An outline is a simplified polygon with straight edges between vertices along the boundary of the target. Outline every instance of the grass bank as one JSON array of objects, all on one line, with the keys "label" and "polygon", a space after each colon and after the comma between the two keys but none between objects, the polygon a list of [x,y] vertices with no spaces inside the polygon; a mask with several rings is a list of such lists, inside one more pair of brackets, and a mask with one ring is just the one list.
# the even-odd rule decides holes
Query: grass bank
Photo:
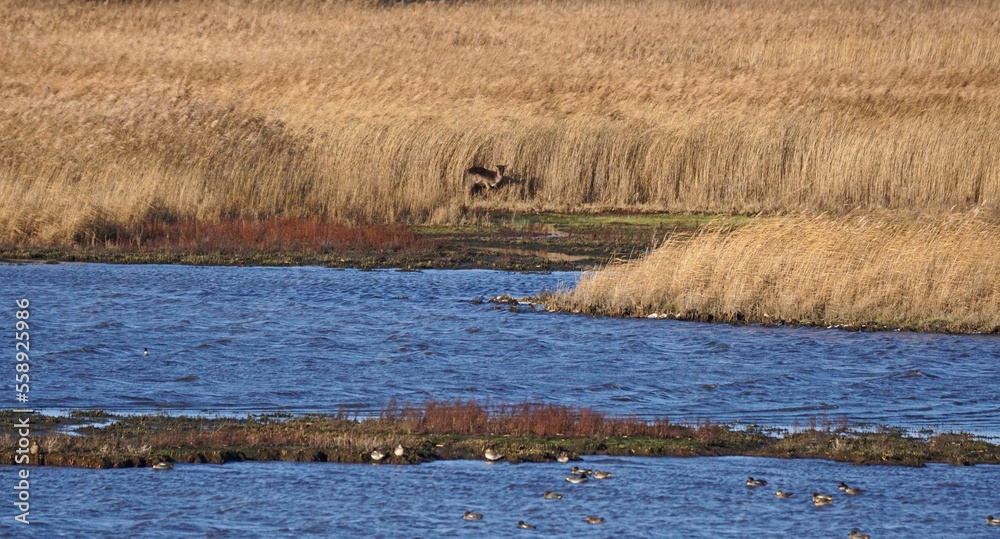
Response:
[{"label": "grass bank", "polygon": [[994,221],[970,214],[944,219],[904,219],[868,214],[843,218],[761,218],[742,228],[705,230],[689,241],[668,241],[646,257],[585,274],[576,288],[542,298],[550,308],[597,315],[655,317],[745,323],[818,325],[862,329],[901,329],[923,331],[999,333],[1000,321],[1000,228]]},{"label": "grass bank", "polygon": [[[1000,5],[996,0],[912,2],[849,0],[680,1],[634,0],[414,2],[350,1],[113,2],[11,0],[0,16],[0,219],[0,244],[90,245],[138,235],[149,221],[223,223],[236,219],[314,219],[342,223],[463,223],[476,211],[659,211],[745,214],[891,208],[943,213],[1000,205],[1000,69]],[[472,165],[507,164],[516,184],[488,197],[470,197],[461,172]]]},{"label": "grass bank", "polygon": [[[1000,464],[1000,446],[963,434],[941,434],[919,439],[890,428],[872,432],[852,432],[844,426],[830,424],[776,437],[757,429],[737,430],[707,422],[694,426],[671,424],[666,417],[649,421],[626,417],[610,417],[593,410],[542,404],[484,406],[471,401],[429,402],[419,407],[388,405],[377,418],[358,420],[343,411],[335,415],[283,416],[252,416],[242,419],[152,416],[118,416],[101,412],[80,412],[64,418],[33,416],[31,437],[40,447],[31,464],[101,468],[150,466],[156,461],[225,463],[231,461],[270,460],[370,463],[373,449],[386,454],[385,464],[410,464],[439,459],[482,459],[486,448],[501,452],[509,462],[546,462],[566,452],[573,460],[585,455],[658,456],[678,457],[740,455],[785,458],[818,458],[857,463],[920,466],[928,462],[944,462],[958,465]],[[0,412],[0,440],[0,463],[13,464],[17,440],[14,434],[15,413]],[[403,457],[392,454],[397,444],[404,447]],[[108,426],[86,426],[95,422]]]}]

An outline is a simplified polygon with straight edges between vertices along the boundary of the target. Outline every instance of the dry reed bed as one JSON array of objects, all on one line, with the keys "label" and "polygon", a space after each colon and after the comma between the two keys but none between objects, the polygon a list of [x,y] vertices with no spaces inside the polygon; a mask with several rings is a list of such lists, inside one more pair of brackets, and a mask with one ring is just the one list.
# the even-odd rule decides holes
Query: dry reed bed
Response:
[{"label": "dry reed bed", "polygon": [[767,218],[738,229],[705,231],[688,242],[669,241],[643,259],[585,274],[575,289],[545,299],[551,308],[611,316],[667,316],[689,319],[743,322],[788,323],[875,329],[897,328],[955,332],[1000,333],[1000,226],[968,215],[945,220],[851,217],[845,219],[813,218]]},{"label": "dry reed bed", "polygon": [[[108,223],[134,231],[151,216],[202,220],[280,217],[377,222],[454,222],[473,209],[553,210],[634,209],[749,213],[856,208],[907,208],[939,213],[1000,204],[1000,31],[999,2],[816,0],[712,1],[374,2],[97,2],[12,0],[0,17],[0,203],[0,242],[66,244],[100,236]],[[464,167],[505,163],[522,184],[488,200],[471,200],[461,182]]]}]

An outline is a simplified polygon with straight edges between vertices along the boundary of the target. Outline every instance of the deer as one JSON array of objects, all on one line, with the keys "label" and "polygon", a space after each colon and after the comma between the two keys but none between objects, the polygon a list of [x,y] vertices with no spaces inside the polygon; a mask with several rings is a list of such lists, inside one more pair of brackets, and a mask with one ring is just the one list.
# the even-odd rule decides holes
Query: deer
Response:
[{"label": "deer", "polygon": [[497,171],[492,171],[482,167],[472,167],[466,170],[465,175],[465,180],[469,185],[469,191],[470,195],[474,195],[484,192],[488,193],[490,189],[497,189],[504,185],[510,179],[504,176],[506,165],[496,165]]}]

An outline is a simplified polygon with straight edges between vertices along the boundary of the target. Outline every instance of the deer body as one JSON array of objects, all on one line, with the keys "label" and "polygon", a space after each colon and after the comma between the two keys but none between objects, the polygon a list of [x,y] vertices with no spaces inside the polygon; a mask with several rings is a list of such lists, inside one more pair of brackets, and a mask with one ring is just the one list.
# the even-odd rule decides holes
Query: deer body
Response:
[{"label": "deer body", "polygon": [[497,171],[492,171],[482,167],[472,167],[466,170],[465,175],[466,182],[469,184],[469,193],[473,195],[501,187],[507,180],[504,174],[507,165],[496,165]]}]

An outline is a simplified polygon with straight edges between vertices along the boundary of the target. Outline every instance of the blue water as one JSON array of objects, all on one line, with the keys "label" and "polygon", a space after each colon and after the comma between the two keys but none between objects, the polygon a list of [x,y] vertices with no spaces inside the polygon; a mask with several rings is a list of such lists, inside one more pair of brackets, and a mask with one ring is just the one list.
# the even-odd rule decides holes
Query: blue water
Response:
[{"label": "blue water", "polygon": [[[996,368],[1000,361],[1000,337],[896,333],[855,333],[827,329],[742,327],[661,320],[596,318],[541,312],[510,312],[467,300],[503,293],[526,295],[576,281],[577,273],[523,274],[481,271],[372,272],[318,268],[241,268],[72,264],[46,265],[0,265],[0,318],[13,322],[15,297],[31,300],[32,407],[53,411],[99,408],[115,411],[336,411],[342,404],[375,411],[391,398],[412,402],[459,397],[508,402],[535,400],[592,407],[611,413],[667,416],[676,421],[714,420],[801,427],[824,420],[1000,435],[1000,392],[996,388]],[[13,351],[12,333],[3,331],[0,346]]]},{"label": "blue water", "polygon": [[[712,420],[802,427],[823,420],[1000,434],[1000,394],[995,383],[1000,350],[998,337],[895,333],[853,333],[825,329],[740,327],[674,321],[594,318],[532,311],[511,312],[468,300],[503,293],[523,295],[574,283],[577,273],[517,274],[482,271],[370,272],[316,268],[227,268],[64,264],[56,265],[0,265],[0,318],[13,327],[16,298],[30,298],[31,407],[52,412],[99,408],[117,412],[333,412],[346,405],[371,413],[393,398],[411,402],[462,397],[497,402],[542,401],[592,407],[611,413],[667,416],[676,421]],[[985,526],[985,514],[1000,514],[1000,466],[857,467],[824,461],[745,458],[655,459],[592,457],[585,464],[614,472],[614,478],[575,486],[564,482],[567,465],[436,462],[409,467],[271,462],[177,466],[173,471],[32,468],[32,526],[15,526],[11,506],[0,514],[1,537],[286,537],[511,536],[529,533],[513,526],[518,519],[534,524],[542,534],[571,537],[846,537],[851,527],[875,537],[1000,537],[1000,528]],[[814,507],[807,496],[813,489],[837,495],[832,507]],[[848,498],[835,489],[840,480],[867,490],[861,497]],[[11,493],[16,468],[2,466],[0,482]],[[769,479],[767,488],[745,488],[748,475]],[[13,333],[0,331],[0,347],[14,351]],[[466,509],[486,515],[474,524],[460,519]],[[541,500],[546,488],[564,493],[562,501]],[[781,501],[772,495],[777,488],[794,491],[797,497]],[[604,525],[585,524],[588,513],[606,518]]]},{"label": "blue water", "polygon": [[[442,461],[409,466],[282,462],[178,465],[168,473],[141,469],[96,470],[63,468],[33,469],[31,537],[426,537],[449,536],[480,537],[517,536],[529,533],[514,526],[519,519],[534,525],[540,535],[567,537],[843,537],[853,528],[874,537],[1000,537],[1000,528],[986,526],[986,515],[1000,513],[1000,466],[957,467],[933,464],[924,468],[866,467],[812,460],[784,460],[738,457],[681,459],[592,457],[585,464],[612,472],[613,478],[575,485],[564,482],[568,464],[488,464],[482,461]],[[808,496],[815,490],[835,496],[832,506],[815,507]],[[851,498],[836,490],[839,480],[866,490]],[[768,479],[768,486],[749,489],[744,485],[747,475]],[[0,483],[13,484],[13,468],[0,466]],[[467,522],[461,518],[465,509],[484,514],[482,522]],[[20,527],[0,526],[3,537],[23,537]],[[543,500],[545,489],[563,493],[562,500]],[[606,518],[602,526],[584,523],[587,514]],[[793,499],[776,499],[775,489],[794,492]]]}]

